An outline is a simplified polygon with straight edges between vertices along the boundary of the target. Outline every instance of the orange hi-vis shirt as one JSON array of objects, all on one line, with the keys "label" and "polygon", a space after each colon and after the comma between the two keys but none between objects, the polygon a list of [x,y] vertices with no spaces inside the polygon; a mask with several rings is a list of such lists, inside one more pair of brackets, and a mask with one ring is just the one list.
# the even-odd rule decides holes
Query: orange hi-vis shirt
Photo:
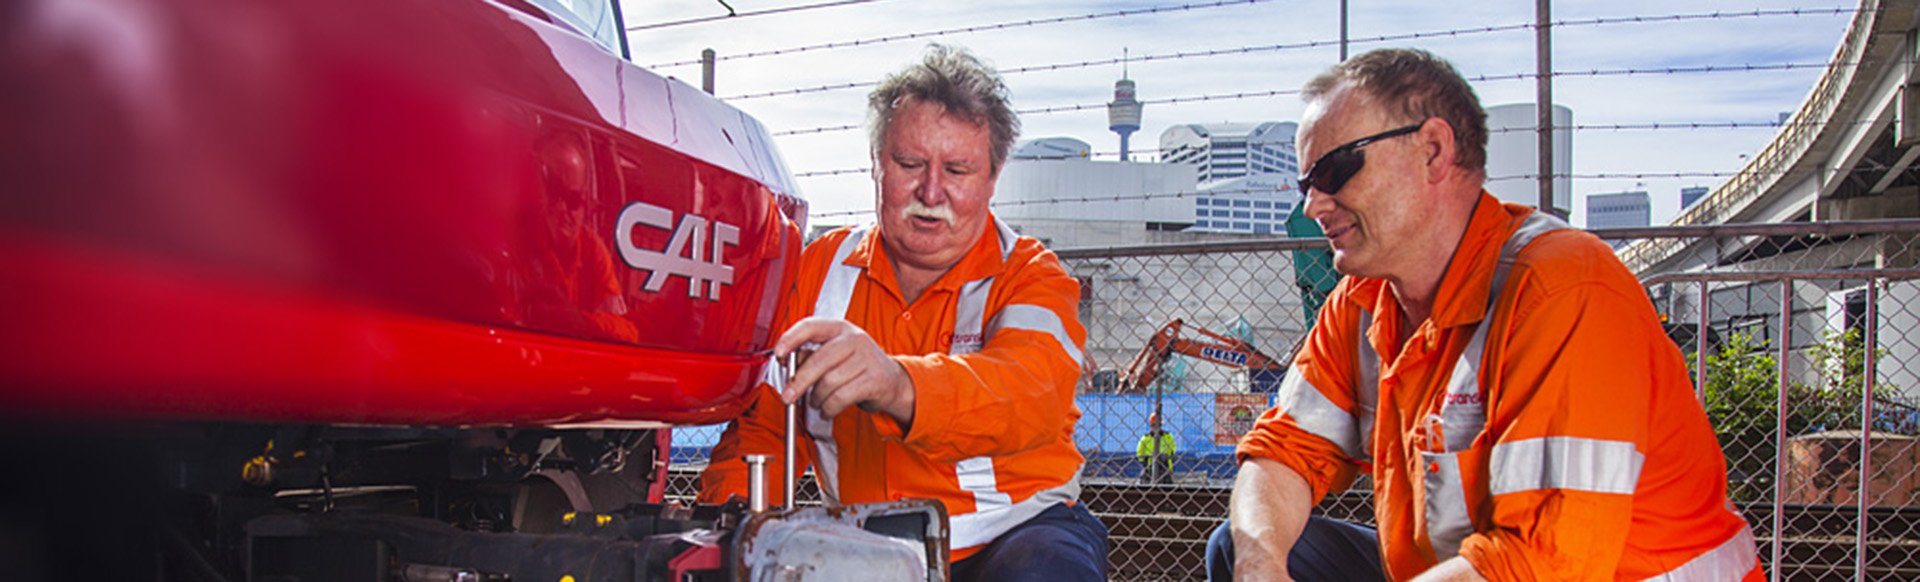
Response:
[{"label": "orange hi-vis shirt", "polygon": [[1736,580],[1762,577],[1751,531],[1727,500],[1725,463],[1676,345],[1666,337],[1642,288],[1603,242],[1521,205],[1502,204],[1482,191],[1466,232],[1441,281],[1432,315],[1400,345],[1402,311],[1384,280],[1348,277],[1334,290],[1284,381],[1276,402],[1238,446],[1238,456],[1272,458],[1301,474],[1318,500],[1362,471],[1371,471],[1383,562],[1391,578],[1404,580],[1458,554],[1489,580]]},{"label": "orange hi-vis shirt", "polygon": [[[906,432],[890,416],[850,408],[831,420],[806,407],[795,470],[811,465],[829,502],[848,504],[923,498],[942,501],[950,517],[951,560],[963,560],[1006,531],[1055,504],[1077,502],[1082,461],[1072,436],[1080,413],[1074,400],[1076,382],[1082,371],[1085,331],[1078,318],[1079,286],[1054,255],[1033,238],[1019,237],[996,217],[973,249],[912,304],[906,304],[877,231],[844,229],[828,232],[803,252],[797,286],[788,295],[779,330],[811,315],[840,315],[864,330],[909,373],[915,389],[914,421]],[[746,454],[770,455],[769,484],[783,482],[784,406],[772,388],[763,384],[751,409],[724,430],[702,475],[700,501],[715,502],[747,492]],[[769,503],[785,503],[775,491]]]}]

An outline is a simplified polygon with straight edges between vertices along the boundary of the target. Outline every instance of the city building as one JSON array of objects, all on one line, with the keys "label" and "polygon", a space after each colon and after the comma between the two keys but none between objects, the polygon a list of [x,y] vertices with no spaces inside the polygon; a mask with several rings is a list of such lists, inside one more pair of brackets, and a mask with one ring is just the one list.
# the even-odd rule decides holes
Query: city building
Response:
[{"label": "city building", "polygon": [[1200,189],[1201,194],[1194,199],[1193,225],[1189,232],[1209,232],[1266,235],[1286,233],[1286,221],[1302,198],[1297,188],[1295,176],[1271,173],[1260,173],[1207,184]]},{"label": "city building", "polygon": [[997,180],[992,211],[1022,233],[1040,238],[1056,248],[1166,241],[1152,233],[1174,234],[1193,225],[1195,214],[1195,171],[1192,166],[1179,164],[1097,161],[1077,152],[1086,150],[1086,143],[1072,138],[1045,138],[1019,144]]},{"label": "city building", "polygon": [[1018,143],[1010,155],[1010,159],[1021,160],[1062,159],[1075,158],[1088,159],[1091,154],[1091,146],[1086,142],[1072,137],[1046,137]]},{"label": "city building", "polygon": [[[1500,200],[1538,207],[1539,203],[1537,109],[1533,102],[1490,106],[1486,108],[1489,130],[1486,167],[1488,192]],[[1569,108],[1555,104],[1553,108],[1553,183],[1553,204],[1555,212],[1563,217],[1569,216],[1572,208],[1571,168],[1572,148],[1572,114]]]},{"label": "city building", "polygon": [[1162,163],[1192,165],[1196,170],[1199,185],[1262,173],[1297,176],[1300,170],[1294,142],[1298,125],[1291,122],[1264,122],[1256,124],[1244,123],[1182,124],[1169,127],[1160,136],[1160,159]]},{"label": "city building", "polygon": [[1604,194],[1592,194],[1587,196],[1586,229],[1633,227],[1645,227],[1650,225],[1650,196],[1645,190]]},{"label": "city building", "polygon": [[1703,186],[1694,186],[1681,189],[1681,208],[1684,209],[1691,206],[1698,200],[1710,192],[1710,188]]}]

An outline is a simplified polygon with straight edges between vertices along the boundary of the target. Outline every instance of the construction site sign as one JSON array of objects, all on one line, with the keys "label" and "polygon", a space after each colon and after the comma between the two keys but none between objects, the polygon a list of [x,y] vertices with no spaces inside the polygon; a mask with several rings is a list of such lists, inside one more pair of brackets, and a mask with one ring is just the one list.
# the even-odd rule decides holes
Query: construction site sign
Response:
[{"label": "construction site sign", "polygon": [[1269,406],[1270,394],[1226,393],[1216,393],[1215,398],[1214,423],[1214,444],[1219,445],[1236,445],[1242,436],[1251,430],[1256,420]]}]

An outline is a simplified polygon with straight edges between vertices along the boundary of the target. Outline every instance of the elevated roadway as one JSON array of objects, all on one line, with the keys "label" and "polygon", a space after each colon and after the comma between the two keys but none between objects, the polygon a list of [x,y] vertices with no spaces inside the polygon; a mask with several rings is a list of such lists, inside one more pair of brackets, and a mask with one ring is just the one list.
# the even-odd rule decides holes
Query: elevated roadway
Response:
[{"label": "elevated roadway", "polygon": [[[1863,0],[1827,69],[1798,110],[1769,143],[1739,173],[1687,209],[1671,224],[1678,226],[1702,226],[1741,223],[1816,222],[1920,216],[1920,183],[1912,169],[1920,157],[1920,79],[1916,79],[1916,24],[1920,22],[1920,0]],[[1762,237],[1702,237],[1688,238],[1647,238],[1620,250],[1621,258],[1640,276],[1711,268],[1742,260]]]}]

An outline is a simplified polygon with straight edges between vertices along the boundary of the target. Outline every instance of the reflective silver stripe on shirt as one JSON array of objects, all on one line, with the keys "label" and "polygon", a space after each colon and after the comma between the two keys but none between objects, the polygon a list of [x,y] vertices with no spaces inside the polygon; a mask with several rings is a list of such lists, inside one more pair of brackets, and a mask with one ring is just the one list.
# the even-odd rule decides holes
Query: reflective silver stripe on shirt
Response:
[{"label": "reflective silver stripe on shirt", "polygon": [[[986,338],[983,334],[988,300],[992,289],[993,277],[964,283],[956,300],[953,340],[948,351],[951,355],[960,355],[976,352],[983,346]],[[977,511],[990,511],[1003,509],[1011,505],[1010,497],[997,489],[997,478],[990,455],[962,460],[955,465],[958,487],[973,496]]]},{"label": "reflective silver stripe on shirt", "polygon": [[1645,459],[1644,455],[1637,451],[1633,442],[1559,436],[1501,442],[1493,447],[1490,456],[1490,493],[1494,495],[1541,489],[1556,489],[1618,494],[1633,494]]},{"label": "reflective silver stripe on shirt", "polygon": [[991,293],[994,277],[988,277],[963,284],[956,300],[954,330],[948,352],[953,355],[961,355],[979,351],[984,345],[986,338],[983,332],[985,327],[988,299]]},{"label": "reflective silver stripe on shirt", "polygon": [[1018,235],[1008,224],[1001,220],[996,216],[994,219],[994,225],[998,234],[999,244],[1003,261],[1009,259],[1017,241]]},{"label": "reflective silver stripe on shirt", "polygon": [[1731,538],[1719,546],[1666,573],[1645,579],[1651,581],[1692,582],[1716,582],[1740,580],[1759,564],[1755,541],[1751,530],[1743,524],[1741,529]]},{"label": "reflective silver stripe on shirt", "polygon": [[1353,415],[1359,420],[1358,434],[1361,441],[1362,459],[1370,459],[1372,450],[1373,428],[1376,421],[1379,389],[1380,358],[1367,339],[1372,322],[1372,314],[1362,309],[1359,329],[1360,333],[1356,334],[1358,347],[1357,367],[1356,374],[1358,381],[1355,391],[1358,408]]},{"label": "reflective silver stripe on shirt", "polygon": [[1057,313],[1042,306],[1026,304],[1013,304],[1004,307],[994,317],[988,328],[989,335],[1003,329],[1019,329],[1039,332],[1047,334],[1054,338],[1061,348],[1079,367],[1084,367],[1083,353],[1072,339]]},{"label": "reflective silver stripe on shirt", "polygon": [[[1041,491],[1018,503],[1012,503],[1010,495],[999,490],[992,457],[984,456],[963,460],[955,466],[960,488],[974,495],[975,511],[950,516],[950,546],[956,549],[985,545],[1012,528],[1032,518],[1053,505],[1077,500],[1080,492],[1078,469],[1066,483]],[[1001,328],[1023,329],[1047,333],[1055,338],[1063,350],[1079,364],[1083,361],[1082,352],[1070,337],[1058,315],[1044,307],[1022,304],[1007,305],[993,315],[991,323],[985,322],[993,277],[965,283],[956,304],[955,338],[949,351],[953,356],[978,351]],[[1006,223],[995,218],[1003,262],[1009,257],[1019,237]],[[978,344],[958,341],[977,337]]]},{"label": "reflective silver stripe on shirt", "polygon": [[973,512],[950,516],[950,548],[957,549],[985,545],[1012,528],[1032,518],[1053,505],[1077,500],[1080,492],[1079,471],[1075,470],[1070,480],[1056,487],[1039,491],[1029,498],[1018,503],[988,508],[984,506]]},{"label": "reflective silver stripe on shirt", "polygon": [[1544,212],[1536,211],[1527,215],[1503,245],[1490,287],[1489,300],[1489,313],[1512,267],[1517,261],[1518,254],[1537,237],[1551,231],[1572,227],[1564,221]]},{"label": "reflective silver stripe on shirt", "polygon": [[956,472],[958,483],[962,489],[973,493],[977,511],[989,510],[1003,508],[1011,505],[1011,500],[1009,495],[997,489],[997,480],[991,457],[982,456],[963,460],[956,464]]},{"label": "reflective silver stripe on shirt", "polygon": [[[868,229],[862,228],[851,232],[841,241],[823,279],[812,315],[844,319],[850,303],[852,293],[864,269],[843,264],[845,260],[866,235]],[[815,444],[814,472],[824,498],[831,503],[839,503],[837,482],[838,476],[837,444],[833,437],[833,421],[823,416],[818,409],[803,405],[805,428]]]},{"label": "reflective silver stripe on shirt", "polygon": [[[1439,417],[1443,453],[1421,452],[1427,469],[1423,485],[1426,493],[1425,514],[1428,538],[1438,560],[1444,560],[1457,555],[1460,543],[1474,530],[1467,506],[1456,451],[1467,449],[1485,427],[1485,392],[1479,380],[1489,328],[1506,279],[1520,252],[1537,237],[1547,232],[1568,226],[1557,218],[1537,211],[1527,216],[1502,246],[1488,292],[1486,311],[1452,371]],[[1496,481],[1506,474],[1498,462],[1499,449],[1496,445],[1492,470]],[[1633,465],[1636,482],[1639,464]]]},{"label": "reflective silver stripe on shirt", "polygon": [[[951,540],[955,548],[984,544],[1055,503],[1076,500],[1079,492],[1078,475],[1062,486],[1045,490],[1018,504],[1012,503],[1010,495],[999,490],[992,457],[977,457],[957,462],[955,470],[959,488],[973,495],[977,511],[951,517]],[[1042,331],[1060,339],[1062,347],[1079,363],[1082,354],[1066,334],[1063,324],[1054,312],[1032,305],[1012,305],[997,314],[991,327],[986,322],[988,300],[992,291],[993,276],[965,283],[956,298],[953,342],[948,353],[959,355],[978,351],[992,331],[1004,327]],[[812,315],[844,319],[863,270],[843,263],[866,235],[866,228],[852,232],[841,242],[825,276]],[[816,476],[820,479],[823,496],[837,504],[837,444],[833,437],[833,422],[808,406],[806,428],[816,444]],[[1004,222],[995,221],[1004,261],[1010,254],[1018,237]]]},{"label": "reflective silver stripe on shirt", "polygon": [[821,289],[811,314],[815,316],[844,319],[850,303],[853,290],[863,269],[844,264],[847,258],[865,237],[869,229],[859,228],[849,233],[836,250],[833,260],[829,263],[828,270],[821,284]]},{"label": "reflective silver stripe on shirt", "polygon": [[1357,430],[1354,416],[1332,402],[1306,379],[1298,365],[1288,370],[1278,391],[1276,406],[1303,429],[1330,442],[1354,460],[1365,460],[1360,434]]},{"label": "reflective silver stripe on shirt", "polygon": [[801,406],[805,417],[805,429],[815,444],[814,465],[814,472],[824,499],[833,504],[839,504],[837,481],[838,477],[838,469],[837,444],[833,437],[833,421],[823,416],[819,409],[811,406]]},{"label": "reflective silver stripe on shirt", "polygon": [[1535,211],[1526,216],[1502,246],[1490,284],[1486,309],[1482,320],[1476,324],[1467,346],[1453,368],[1439,416],[1442,445],[1445,451],[1456,451],[1468,449],[1485,427],[1485,391],[1480,382],[1480,374],[1489,333],[1498,299],[1519,253],[1538,236],[1569,225],[1550,214]]},{"label": "reflective silver stripe on shirt", "polygon": [[1448,382],[1439,415],[1440,431],[1443,450],[1453,452],[1468,449],[1485,427],[1485,411],[1484,392],[1479,381],[1479,369],[1482,365],[1491,314],[1489,309],[1488,317],[1477,324],[1465,350],[1456,362]]},{"label": "reflective silver stripe on shirt", "polygon": [[1466,537],[1474,531],[1470,513],[1466,504],[1460,470],[1456,454],[1421,452],[1427,470],[1424,477],[1426,533],[1437,560],[1443,561],[1457,555],[1460,546]]}]

